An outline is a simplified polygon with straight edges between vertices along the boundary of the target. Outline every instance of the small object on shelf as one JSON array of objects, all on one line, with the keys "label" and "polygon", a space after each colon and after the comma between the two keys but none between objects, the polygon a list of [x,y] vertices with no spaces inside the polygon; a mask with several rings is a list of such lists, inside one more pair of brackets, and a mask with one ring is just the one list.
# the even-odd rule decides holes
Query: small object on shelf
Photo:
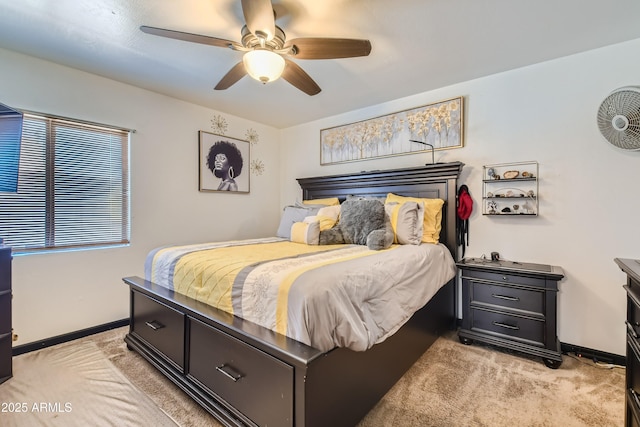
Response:
[{"label": "small object on shelf", "polygon": [[488,192],[486,196],[486,197],[490,197],[488,198],[493,197],[494,197],[493,193],[489,192]]},{"label": "small object on shelf", "polygon": [[513,170],[509,171],[505,171],[503,175],[504,179],[513,179],[518,177],[519,173],[519,171]]},{"label": "small object on shelf", "polygon": [[510,213],[511,211],[512,210],[508,207],[506,207],[502,209],[501,212],[506,213]]},{"label": "small object on shelf", "polygon": [[522,177],[525,178],[534,178],[534,175],[532,173],[528,172],[526,172],[526,171],[522,173]]},{"label": "small object on shelf", "polygon": [[533,190],[530,190],[527,192],[527,196],[533,198],[535,194]]},{"label": "small object on shelf", "polygon": [[489,168],[487,171],[488,177],[492,179],[495,179],[496,176],[495,171],[493,168]]},{"label": "small object on shelf", "polygon": [[496,214],[497,204],[495,201],[490,201],[487,203],[487,207],[489,211],[489,214]]},{"label": "small object on shelf", "polygon": [[514,212],[517,214],[520,207],[518,204],[514,204],[516,205],[513,205]]}]

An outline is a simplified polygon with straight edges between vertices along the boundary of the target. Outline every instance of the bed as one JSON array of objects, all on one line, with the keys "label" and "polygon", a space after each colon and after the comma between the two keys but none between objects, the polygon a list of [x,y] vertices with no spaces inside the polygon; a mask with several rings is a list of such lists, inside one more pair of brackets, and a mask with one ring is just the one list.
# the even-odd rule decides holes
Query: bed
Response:
[{"label": "bed", "polygon": [[[248,310],[215,308],[206,297],[162,283],[163,279],[159,273],[148,275],[149,280],[138,277],[127,277],[123,279],[130,289],[130,330],[125,338],[128,348],[136,351],[226,426],[355,426],[437,338],[443,332],[456,326],[456,277],[426,296],[428,301],[397,329],[391,326],[367,337],[364,341],[338,336],[338,345],[307,331],[264,323],[261,317],[252,317]],[[298,179],[304,201],[338,197],[341,201],[350,196],[380,197],[390,193],[412,197],[444,199],[440,245],[457,260],[455,213],[457,180],[463,165],[460,161],[414,168],[367,172]],[[400,254],[403,249],[394,247],[393,253]],[[308,306],[301,309],[306,314]]]}]

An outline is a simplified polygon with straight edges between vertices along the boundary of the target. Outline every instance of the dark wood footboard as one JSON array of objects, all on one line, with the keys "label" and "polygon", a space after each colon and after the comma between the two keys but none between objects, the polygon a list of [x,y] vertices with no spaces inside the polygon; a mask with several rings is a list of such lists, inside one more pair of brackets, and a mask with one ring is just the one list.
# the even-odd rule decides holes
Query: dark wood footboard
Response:
[{"label": "dark wood footboard", "polygon": [[455,279],[446,284],[425,307],[416,313],[397,333],[365,352],[356,352],[342,347],[325,353],[182,295],[176,294],[138,277],[124,278],[131,290],[131,319],[130,330],[125,339],[128,347],[138,352],[226,426],[293,426],[302,427],[353,426],[367,414],[383,396],[436,339],[441,333],[455,324],[453,297]]}]

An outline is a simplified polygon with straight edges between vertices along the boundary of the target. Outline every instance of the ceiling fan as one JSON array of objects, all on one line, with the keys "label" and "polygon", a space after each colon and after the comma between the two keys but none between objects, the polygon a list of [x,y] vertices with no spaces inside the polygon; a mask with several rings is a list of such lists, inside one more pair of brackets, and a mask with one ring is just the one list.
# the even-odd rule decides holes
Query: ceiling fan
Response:
[{"label": "ceiling fan", "polygon": [[246,24],[242,27],[240,43],[234,41],[213,37],[147,26],[139,27],[144,32],[150,34],[169,38],[227,48],[245,53],[242,61],[238,62],[215,86],[215,90],[225,90],[234,84],[247,74],[259,81],[266,83],[281,77],[300,90],[311,96],[321,92],[320,87],[304,70],[288,58],[305,59],[331,59],[367,56],[371,50],[370,40],[338,38],[323,38],[309,37],[287,40],[284,31],[275,24],[275,15],[271,0],[242,0],[242,9]]}]

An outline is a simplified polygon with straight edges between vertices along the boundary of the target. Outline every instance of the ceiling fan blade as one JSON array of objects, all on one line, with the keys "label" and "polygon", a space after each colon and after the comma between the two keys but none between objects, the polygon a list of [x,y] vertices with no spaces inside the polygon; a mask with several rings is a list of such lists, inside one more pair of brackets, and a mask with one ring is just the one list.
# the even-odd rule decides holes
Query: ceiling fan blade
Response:
[{"label": "ceiling fan blade", "polygon": [[247,74],[246,73],[244,63],[240,60],[218,83],[214,89],[217,90],[224,90],[228,88],[234,84]]},{"label": "ceiling fan blade", "polygon": [[357,39],[333,38],[298,38],[286,42],[283,48],[289,48],[293,47],[292,55],[297,59],[329,59],[365,56],[369,55],[371,51],[371,44],[369,40]]},{"label": "ceiling fan blade", "polygon": [[300,67],[292,61],[285,59],[285,67],[282,78],[300,90],[311,96],[318,94],[321,90],[315,81]]},{"label": "ceiling fan blade", "polygon": [[245,20],[248,29],[258,38],[263,38],[268,41],[274,37],[275,33],[275,18],[272,4],[270,0],[242,0],[242,7]]},{"label": "ceiling fan blade", "polygon": [[145,33],[169,38],[208,45],[219,47],[232,48],[243,48],[239,43],[233,41],[214,37],[195,34],[159,28],[147,26],[141,26],[140,29]]}]

